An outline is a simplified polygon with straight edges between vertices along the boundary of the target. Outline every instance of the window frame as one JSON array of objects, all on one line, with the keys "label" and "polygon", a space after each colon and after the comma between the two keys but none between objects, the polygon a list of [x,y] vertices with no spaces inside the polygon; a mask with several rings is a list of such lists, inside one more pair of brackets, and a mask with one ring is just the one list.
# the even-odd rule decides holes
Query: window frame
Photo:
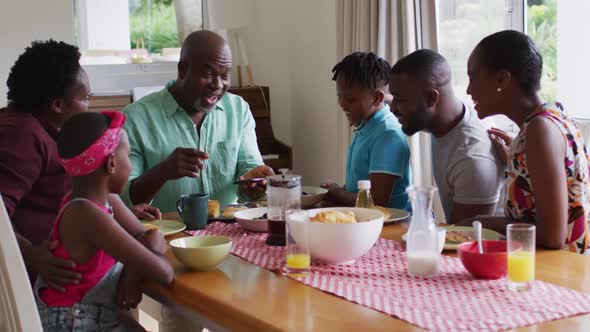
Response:
[{"label": "window frame", "polygon": [[525,0],[505,0],[505,12],[506,26],[510,27],[510,29],[518,31],[526,34],[526,5]]},{"label": "window frame", "polygon": [[[515,30],[526,34],[526,0],[504,0],[504,26],[508,29]],[[421,4],[422,13],[427,13],[429,18],[435,17],[434,37],[429,37],[427,32],[423,37],[430,43],[423,45],[423,47],[432,48],[439,51],[440,32],[439,17],[438,9],[440,1],[447,1],[445,0],[432,0],[428,1],[422,1]],[[495,126],[507,132],[515,134],[519,131],[518,127],[511,120],[504,116],[495,116],[493,120],[495,124]],[[426,15],[420,15],[421,26],[431,27],[432,23],[427,22],[423,19]]]},{"label": "window frame", "polygon": [[[143,86],[153,86],[164,85],[169,81],[177,78],[177,68],[178,62],[157,62],[141,64],[125,63],[127,64],[92,64],[82,65],[82,68],[87,72],[92,90],[91,95],[113,95],[131,93],[133,88]],[[202,0],[203,6],[203,29],[208,29],[210,25],[209,10],[209,5],[207,0]],[[79,19],[75,6],[79,5],[77,0],[71,0],[72,4],[75,21]],[[76,46],[82,48],[82,38],[76,35],[75,42]],[[76,23],[76,28],[77,34],[81,33],[81,29],[80,25]]]},{"label": "window frame", "polygon": [[82,66],[87,73],[90,81],[91,91],[91,95],[106,95],[110,94],[114,95],[127,94],[131,94],[132,89],[136,87],[147,86],[162,86],[171,80],[176,79],[177,75],[177,62],[158,62],[160,63],[137,64],[112,64],[84,65]]}]

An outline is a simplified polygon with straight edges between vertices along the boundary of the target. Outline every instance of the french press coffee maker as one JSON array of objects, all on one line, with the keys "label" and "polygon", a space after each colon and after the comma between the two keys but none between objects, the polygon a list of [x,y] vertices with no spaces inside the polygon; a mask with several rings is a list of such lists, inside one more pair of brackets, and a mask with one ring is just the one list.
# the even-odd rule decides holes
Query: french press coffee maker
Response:
[{"label": "french press coffee maker", "polygon": [[287,169],[280,169],[281,174],[267,177],[268,213],[267,211],[268,221],[268,236],[265,243],[272,246],[286,246],[286,241],[285,216],[288,210],[300,209],[301,205],[301,176],[292,174],[286,174]]}]

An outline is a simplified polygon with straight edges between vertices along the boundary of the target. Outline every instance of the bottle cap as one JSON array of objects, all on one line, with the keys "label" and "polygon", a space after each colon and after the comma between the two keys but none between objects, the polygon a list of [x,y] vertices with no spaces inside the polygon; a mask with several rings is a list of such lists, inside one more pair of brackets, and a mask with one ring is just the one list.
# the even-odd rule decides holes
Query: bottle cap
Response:
[{"label": "bottle cap", "polygon": [[370,190],[371,188],[371,181],[369,180],[362,180],[358,181],[358,189],[361,190]]}]

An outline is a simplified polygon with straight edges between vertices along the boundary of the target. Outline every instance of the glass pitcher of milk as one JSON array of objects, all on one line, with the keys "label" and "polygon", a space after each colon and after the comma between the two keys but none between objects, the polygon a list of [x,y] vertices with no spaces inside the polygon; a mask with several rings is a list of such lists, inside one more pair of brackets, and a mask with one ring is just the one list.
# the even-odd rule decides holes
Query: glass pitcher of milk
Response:
[{"label": "glass pitcher of milk", "polygon": [[407,188],[408,195],[411,201],[413,211],[409,228],[406,238],[406,246],[407,268],[409,274],[413,276],[427,277],[436,275],[439,271],[440,252],[438,245],[438,233],[433,219],[432,208],[434,195],[437,189],[431,186],[426,186],[416,187],[412,186]]}]

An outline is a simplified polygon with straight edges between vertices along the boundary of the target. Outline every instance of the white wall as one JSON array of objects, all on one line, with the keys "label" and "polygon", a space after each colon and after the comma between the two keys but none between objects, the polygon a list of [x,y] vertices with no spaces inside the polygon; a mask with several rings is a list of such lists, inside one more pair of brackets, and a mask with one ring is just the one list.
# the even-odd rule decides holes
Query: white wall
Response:
[{"label": "white wall", "polygon": [[83,50],[130,50],[130,31],[129,4],[128,0],[76,0],[76,6],[80,32],[79,47]]},{"label": "white wall", "polygon": [[[254,7],[258,5],[257,0],[205,0],[206,12],[210,14],[205,16],[205,27],[212,30],[225,29],[229,29],[245,27],[251,24]],[[282,0],[277,0],[277,2],[282,3]]]},{"label": "white wall", "polygon": [[[209,0],[209,13],[214,16],[211,20],[211,29],[240,28],[230,19],[237,11],[242,15],[241,22],[248,22],[246,27],[238,30],[247,46],[249,62],[252,68],[256,85],[268,85],[270,89],[272,124],[275,134],[280,140],[292,146],[294,156],[294,172],[303,176],[303,183],[310,185],[317,185],[326,180],[342,181],[343,176],[338,158],[337,125],[337,115],[339,111],[334,84],[331,80],[331,69],[336,62],[336,29],[335,0],[316,1],[312,0],[247,0],[250,7],[244,8],[243,0]],[[233,84],[237,84],[235,75]]]},{"label": "white wall", "polygon": [[588,28],[583,28],[587,13],[590,11],[590,1],[559,1],[557,9],[557,51],[558,49],[557,61],[558,100],[562,102],[567,112],[572,116],[581,118],[590,119],[590,112],[587,106],[587,84],[586,79],[590,74],[590,70],[587,64],[587,58],[590,51],[590,44],[583,38],[575,38]]},{"label": "white wall", "polygon": [[28,0],[20,0],[16,1],[2,0],[0,4],[0,39],[1,43],[0,62],[0,105],[6,105],[6,81],[10,69],[18,57],[33,40],[46,40],[50,38],[70,43],[74,42],[73,2],[69,0],[54,0],[50,1]]},{"label": "white wall", "polygon": [[331,180],[342,183],[344,177],[339,164],[346,161],[338,159],[338,137],[337,133],[339,108],[336,97],[335,83],[331,81],[331,70],[338,60],[336,48],[336,0],[315,1],[311,0],[290,1],[289,14],[291,18],[290,27],[291,38],[289,51],[291,55],[290,71],[291,75],[293,148],[295,152],[294,169],[304,177],[304,183],[310,185],[318,185],[322,182]]},{"label": "white wall", "polygon": [[[292,146],[293,142],[291,117],[292,107],[292,95],[290,61],[288,19],[284,9],[288,2],[284,0],[254,0],[253,5],[253,11],[252,24],[247,28],[239,31],[245,34],[243,41],[247,45],[248,57],[253,73],[255,84],[260,85],[270,86],[271,114],[272,124],[275,136],[285,143]],[[237,77],[234,76],[234,83],[237,83]]]},{"label": "white wall", "polygon": [[317,185],[326,180],[340,181],[343,177],[338,166],[337,141],[337,115],[338,109],[334,84],[331,80],[331,69],[336,62],[336,27],[335,0],[316,1],[312,0],[255,0],[253,17],[247,30],[247,42],[249,53],[249,60],[254,70],[256,83],[271,86],[271,107],[273,128],[278,138],[293,146],[294,172],[303,176],[303,183],[310,185]]}]

